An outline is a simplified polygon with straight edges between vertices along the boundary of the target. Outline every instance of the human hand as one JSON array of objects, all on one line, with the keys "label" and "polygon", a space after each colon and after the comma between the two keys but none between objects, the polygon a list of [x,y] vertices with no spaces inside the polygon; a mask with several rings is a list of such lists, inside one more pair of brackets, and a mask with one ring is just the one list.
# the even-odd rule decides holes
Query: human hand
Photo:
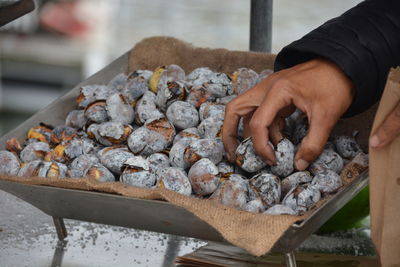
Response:
[{"label": "human hand", "polygon": [[350,106],[353,98],[352,82],[337,65],[328,60],[319,58],[295,66],[291,68],[274,73],[247,92],[231,101],[226,107],[224,124],[222,135],[228,159],[233,161],[235,157],[235,152],[237,145],[237,128],[240,118],[244,118],[245,132],[252,136],[255,152],[271,166],[276,162],[275,153],[268,143],[270,139],[276,142],[280,135],[284,125],[283,120],[293,112],[296,107],[307,115],[310,127],[307,135],[303,139],[295,158],[295,167],[299,170],[305,170],[310,163],[316,159],[322,151],[332,129],[338,120]]},{"label": "human hand", "polygon": [[369,144],[372,148],[376,149],[380,149],[391,143],[400,133],[400,103],[399,101],[395,107],[384,120],[382,124],[378,128],[369,140]]}]

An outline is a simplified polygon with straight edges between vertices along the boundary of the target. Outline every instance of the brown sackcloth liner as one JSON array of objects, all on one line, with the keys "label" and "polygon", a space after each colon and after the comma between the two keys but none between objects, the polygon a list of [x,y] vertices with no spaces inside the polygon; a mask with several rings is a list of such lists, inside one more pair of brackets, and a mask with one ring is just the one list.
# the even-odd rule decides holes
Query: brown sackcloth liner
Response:
[{"label": "brown sackcloth liner", "polygon": [[[246,250],[253,255],[260,256],[268,252],[275,243],[294,222],[305,218],[308,214],[302,217],[285,215],[279,216],[256,214],[241,211],[208,201],[187,197],[165,189],[145,189],[137,188],[118,183],[101,183],[88,179],[58,179],[36,178],[24,178],[4,176],[0,176],[0,179],[29,184],[51,186],[74,189],[87,190],[118,194],[130,197],[148,199],[157,199],[164,200],[186,209],[216,229],[230,243]],[[229,51],[224,49],[217,49],[195,48],[188,44],[173,38],[161,37],[155,37],[144,40],[136,45],[129,56],[129,71],[137,69],[154,69],[160,65],[178,64],[188,73],[195,68],[207,66],[214,70],[229,73],[240,67],[249,67],[259,72],[264,69],[273,67],[274,55],[250,52]],[[360,129],[360,136],[359,140],[362,144],[366,144],[369,130],[370,121],[367,116],[360,115],[348,121],[352,129]],[[338,131],[342,134],[351,134],[351,130],[338,127]]]},{"label": "brown sackcloth liner", "polygon": [[[380,257],[382,266],[400,266],[400,168],[400,137],[397,137],[391,144],[381,150],[377,151],[373,149],[369,149],[370,157],[370,198],[372,238]],[[400,99],[400,68],[392,72],[388,81],[377,112],[373,126],[373,132],[380,126],[384,119],[393,109]]]}]

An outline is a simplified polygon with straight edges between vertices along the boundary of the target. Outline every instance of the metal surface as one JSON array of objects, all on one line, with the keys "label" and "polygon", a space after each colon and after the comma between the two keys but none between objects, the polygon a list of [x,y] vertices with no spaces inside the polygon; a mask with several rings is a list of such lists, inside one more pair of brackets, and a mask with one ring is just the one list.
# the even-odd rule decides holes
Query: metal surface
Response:
[{"label": "metal surface", "polygon": [[[10,193],[26,201],[51,216],[57,218],[65,218],[152,231],[197,238],[213,241],[221,242],[224,240],[219,233],[206,223],[184,209],[163,201],[159,201],[138,199],[103,193],[22,184],[0,180],[0,189]],[[368,173],[364,172],[350,184],[333,196],[317,209],[305,220],[299,224],[295,224],[279,239],[272,251],[287,253],[292,251],[303,241],[316,230],[364,187],[368,184]],[[66,115],[71,109],[81,86],[85,84],[105,83],[117,74],[127,69],[127,55],[126,53],[108,66],[77,86],[71,91],[29,119],[14,130],[0,139],[0,149],[4,148],[5,141],[11,137],[17,137],[22,141],[29,128],[43,121],[49,124],[57,125],[62,123]]]},{"label": "metal surface", "polygon": [[251,0],[250,25],[250,50],[260,52],[271,52],[272,36],[272,22],[273,4],[273,0]]},{"label": "metal surface", "polygon": [[64,222],[65,221],[61,218],[53,217],[53,221],[56,229],[58,239],[60,240],[58,241],[63,241],[67,236],[68,235],[67,232]]},{"label": "metal surface", "polygon": [[287,267],[296,267],[297,265],[294,252],[289,252],[291,253],[285,253],[285,262]]}]

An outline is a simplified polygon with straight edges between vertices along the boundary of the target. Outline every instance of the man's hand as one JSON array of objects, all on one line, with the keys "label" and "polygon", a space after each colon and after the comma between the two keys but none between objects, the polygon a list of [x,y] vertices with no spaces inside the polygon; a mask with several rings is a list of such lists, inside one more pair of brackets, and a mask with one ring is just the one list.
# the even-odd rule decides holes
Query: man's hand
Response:
[{"label": "man's hand", "polygon": [[295,157],[295,167],[299,170],[305,170],[310,163],[316,159],[322,151],[332,129],[338,120],[349,107],[353,98],[352,82],[337,65],[327,59],[315,59],[273,74],[242,95],[236,98],[227,105],[222,136],[229,160],[233,161],[235,157],[235,152],[237,145],[237,128],[240,118],[244,118],[245,133],[252,136],[255,150],[270,166],[276,162],[275,153],[268,143],[270,139],[276,144],[283,128],[283,119],[291,114],[297,107],[307,115],[310,127],[307,136],[302,140],[300,148]]},{"label": "man's hand", "polygon": [[371,147],[375,149],[379,149],[391,143],[400,133],[400,101],[395,107],[391,113],[387,116],[383,122],[378,128],[372,137],[371,137],[369,142]]}]

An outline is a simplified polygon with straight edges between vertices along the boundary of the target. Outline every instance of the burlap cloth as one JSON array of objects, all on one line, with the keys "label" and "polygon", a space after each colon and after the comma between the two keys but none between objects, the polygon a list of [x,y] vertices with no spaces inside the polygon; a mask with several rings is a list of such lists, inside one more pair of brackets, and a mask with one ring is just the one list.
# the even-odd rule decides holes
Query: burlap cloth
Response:
[{"label": "burlap cloth", "polygon": [[[293,223],[308,217],[309,213],[302,217],[285,215],[275,216],[249,213],[230,208],[210,201],[187,197],[165,189],[145,189],[132,187],[117,182],[109,183],[101,183],[88,179],[59,179],[37,178],[26,178],[12,177],[2,175],[0,179],[27,184],[52,186],[72,189],[87,190],[117,194],[133,198],[156,199],[170,202],[189,211],[216,229],[226,240],[234,245],[244,249],[253,255],[260,256],[268,252],[276,242]],[[195,48],[188,44],[173,38],[161,37],[156,37],[144,40],[136,45],[129,55],[129,71],[137,69],[154,69],[160,65],[178,64],[188,73],[195,68],[207,66],[214,70],[229,73],[240,67],[249,67],[258,72],[268,68],[273,68],[274,55],[251,52],[230,51],[223,49],[217,49]],[[369,131],[367,120],[362,116],[350,120],[351,129],[339,132],[349,134],[355,129],[361,130],[361,138],[367,139]]]}]

